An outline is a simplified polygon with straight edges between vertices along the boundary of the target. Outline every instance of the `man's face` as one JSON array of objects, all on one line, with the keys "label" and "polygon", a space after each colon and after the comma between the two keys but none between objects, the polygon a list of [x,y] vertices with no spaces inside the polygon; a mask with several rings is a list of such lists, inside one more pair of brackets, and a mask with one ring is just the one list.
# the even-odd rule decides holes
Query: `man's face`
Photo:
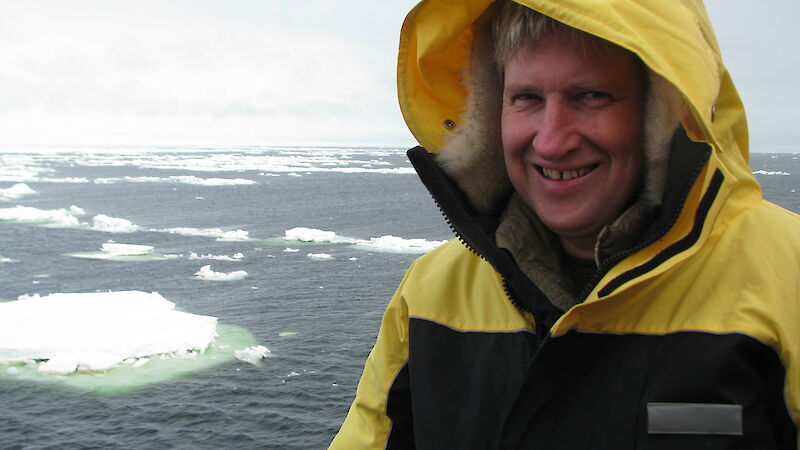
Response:
[{"label": "man's face", "polygon": [[636,58],[621,48],[611,45],[586,45],[582,51],[555,36],[522,50],[505,64],[503,100],[501,124],[505,163],[511,182],[524,201],[534,210],[545,225],[560,236],[565,252],[590,259],[598,232],[618,216],[638,187],[642,162],[642,116],[643,112],[642,77]]}]

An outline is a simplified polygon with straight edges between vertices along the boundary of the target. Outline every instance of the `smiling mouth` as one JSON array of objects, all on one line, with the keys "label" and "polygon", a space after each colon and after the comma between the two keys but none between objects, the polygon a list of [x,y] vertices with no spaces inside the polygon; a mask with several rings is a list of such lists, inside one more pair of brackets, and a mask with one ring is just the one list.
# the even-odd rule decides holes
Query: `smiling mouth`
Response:
[{"label": "smiling mouth", "polygon": [[582,177],[586,175],[595,169],[597,166],[596,164],[591,166],[573,170],[557,170],[545,168],[540,166],[536,166],[538,170],[545,178],[553,180],[570,180]]}]

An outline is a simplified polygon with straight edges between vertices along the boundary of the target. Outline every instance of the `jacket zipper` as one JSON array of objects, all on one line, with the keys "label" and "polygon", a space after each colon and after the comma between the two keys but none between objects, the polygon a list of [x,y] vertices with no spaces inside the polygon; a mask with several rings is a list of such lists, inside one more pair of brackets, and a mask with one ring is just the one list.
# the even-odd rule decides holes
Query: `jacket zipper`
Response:
[{"label": "jacket zipper", "polygon": [[687,186],[682,193],[679,203],[680,207],[675,209],[668,223],[659,232],[655,233],[648,239],[635,246],[606,258],[578,297],[578,304],[583,303],[599,282],[615,265],[634,253],[639,251],[650,245],[665,235],[675,224],[679,217],[691,190],[707,161],[707,159],[703,159],[694,169]]}]

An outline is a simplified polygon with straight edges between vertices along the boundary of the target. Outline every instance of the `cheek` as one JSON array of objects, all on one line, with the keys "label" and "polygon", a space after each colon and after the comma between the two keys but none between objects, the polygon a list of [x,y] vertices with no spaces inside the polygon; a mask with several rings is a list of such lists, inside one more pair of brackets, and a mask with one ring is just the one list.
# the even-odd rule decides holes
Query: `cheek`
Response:
[{"label": "cheek", "polygon": [[531,127],[527,124],[517,115],[512,113],[501,116],[501,139],[505,158],[508,159],[516,157],[520,157],[522,152],[531,138]]}]

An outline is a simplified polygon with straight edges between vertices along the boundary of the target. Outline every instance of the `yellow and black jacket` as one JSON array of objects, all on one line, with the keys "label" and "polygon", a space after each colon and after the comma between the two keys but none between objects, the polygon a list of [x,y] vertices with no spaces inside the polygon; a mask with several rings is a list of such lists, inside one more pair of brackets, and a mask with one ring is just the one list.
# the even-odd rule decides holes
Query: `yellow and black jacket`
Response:
[{"label": "yellow and black jacket", "polygon": [[[459,238],[418,259],[408,271],[386,311],[375,347],[368,358],[353,404],[331,449],[416,448],[443,449],[537,448],[552,449],[795,449],[800,412],[800,225],[798,216],[765,201],[748,165],[747,129],[743,107],[724,65],[704,9],[699,0],[519,0],[524,5],[632,51],[681,97],[679,125],[668,143],[668,169],[657,214],[630,246],[603,257],[591,285],[566,312],[558,309],[495,240],[499,205],[508,201],[507,182],[479,180],[496,162],[485,162],[486,151],[469,136],[476,120],[469,94],[482,82],[468,70],[477,58],[480,23],[492,0],[424,0],[410,12],[402,30],[398,74],[400,103],[408,125],[423,147],[410,150],[409,157]],[[442,152],[461,152],[480,154],[464,163],[441,157]]]}]

